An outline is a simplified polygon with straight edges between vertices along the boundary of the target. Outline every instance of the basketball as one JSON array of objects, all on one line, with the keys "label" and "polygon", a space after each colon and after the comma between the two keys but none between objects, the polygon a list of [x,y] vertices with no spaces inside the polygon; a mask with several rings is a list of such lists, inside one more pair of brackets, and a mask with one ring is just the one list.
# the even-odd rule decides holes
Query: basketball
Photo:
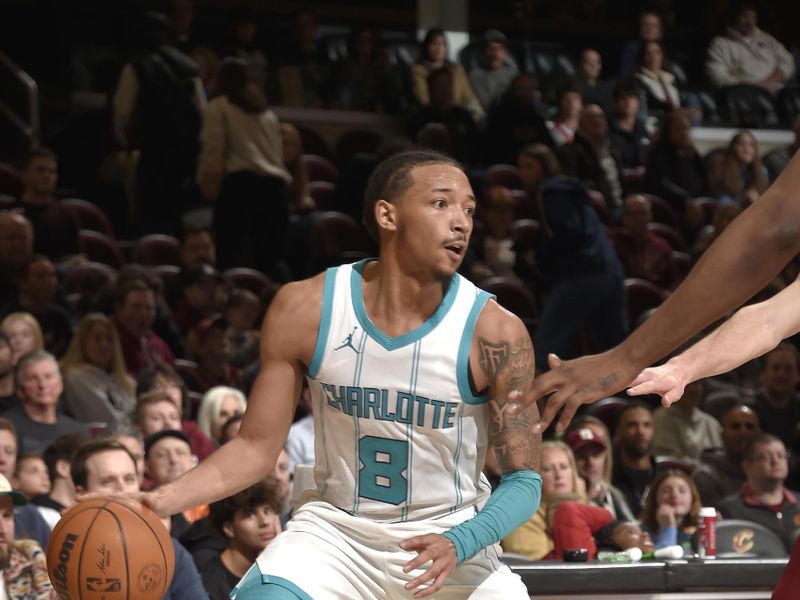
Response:
[{"label": "basketball", "polygon": [[161,600],[168,590],[174,571],[174,553],[170,535],[154,512],[139,503],[129,499],[107,497],[80,502],[65,513],[52,531],[47,548],[47,566],[50,579],[61,600],[109,600],[109,592],[121,600]]}]

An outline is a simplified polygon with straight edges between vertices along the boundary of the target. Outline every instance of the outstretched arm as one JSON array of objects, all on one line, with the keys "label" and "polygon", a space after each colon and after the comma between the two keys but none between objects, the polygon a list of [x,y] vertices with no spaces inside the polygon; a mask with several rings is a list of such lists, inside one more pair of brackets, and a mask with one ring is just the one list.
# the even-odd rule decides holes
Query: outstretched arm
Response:
[{"label": "outstretched arm", "polygon": [[800,278],[768,300],[739,310],[726,322],[709,335],[660,367],[645,369],[632,383],[628,393],[634,395],[657,393],[662,396],[662,403],[667,407],[682,397],[685,386],[696,380],[726,372],[772,349],[782,340],[800,331]]},{"label": "outstretched arm", "polygon": [[519,414],[511,415],[507,412],[509,391],[514,390],[528,391],[533,380],[535,358],[529,334],[519,319],[498,306],[493,300],[487,304],[478,322],[470,356],[471,369],[476,389],[489,389],[490,441],[495,448],[499,465],[503,473],[500,484],[477,515],[440,535],[430,534],[405,540],[401,545],[402,549],[418,551],[418,555],[405,566],[406,573],[432,560],[431,567],[405,587],[412,590],[433,579],[429,587],[415,594],[416,599],[435,594],[459,563],[470,558],[483,548],[498,542],[531,517],[538,508],[542,478],[533,470],[538,470],[540,459],[540,437],[532,431],[538,420],[538,412],[535,404]]},{"label": "outstretched arm", "polygon": [[619,346],[605,353],[562,363],[556,359],[550,361],[551,372],[537,378],[533,385],[533,393],[513,397],[512,413],[546,396],[550,396],[539,425],[540,430],[545,429],[563,407],[557,429],[564,430],[580,406],[613,394],[625,388],[642,370],[667,354],[708,325],[744,303],[767,284],[800,249],[800,160],[796,155],[781,175],[759,200],[738,217],[706,252],[684,282],[650,318]]}]

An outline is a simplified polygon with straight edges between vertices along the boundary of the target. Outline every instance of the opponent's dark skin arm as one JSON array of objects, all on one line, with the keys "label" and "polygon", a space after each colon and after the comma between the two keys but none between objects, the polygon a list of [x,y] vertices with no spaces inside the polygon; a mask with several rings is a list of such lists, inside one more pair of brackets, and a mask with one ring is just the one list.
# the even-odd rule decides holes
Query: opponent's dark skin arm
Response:
[{"label": "opponent's dark skin arm", "polygon": [[538,431],[543,431],[563,407],[557,429],[564,431],[580,405],[590,403],[624,389],[646,367],[654,363],[708,325],[744,303],[776,276],[786,263],[800,250],[800,157],[796,155],[781,175],[759,200],[734,221],[706,252],[684,282],[652,316],[624,342],[606,353],[563,362],[550,356],[551,371],[537,378],[530,393],[512,395],[512,414],[546,396],[550,395],[538,426]]}]

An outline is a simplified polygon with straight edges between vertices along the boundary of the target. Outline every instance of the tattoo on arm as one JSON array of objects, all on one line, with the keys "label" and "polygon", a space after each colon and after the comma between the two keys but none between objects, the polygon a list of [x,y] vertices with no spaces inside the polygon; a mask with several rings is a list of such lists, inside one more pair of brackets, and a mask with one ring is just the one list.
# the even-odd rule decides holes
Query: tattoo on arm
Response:
[{"label": "tattoo on arm", "polygon": [[539,418],[538,410],[535,403],[522,412],[512,417],[505,413],[509,402],[508,393],[515,390],[524,391],[529,389],[534,378],[535,362],[532,343],[526,334],[513,341],[491,342],[482,337],[478,337],[479,353],[479,365],[488,378],[493,397],[490,403],[491,416],[490,431],[490,439],[495,449],[499,465],[504,471],[522,469],[539,469],[540,437],[532,432],[532,428]]}]

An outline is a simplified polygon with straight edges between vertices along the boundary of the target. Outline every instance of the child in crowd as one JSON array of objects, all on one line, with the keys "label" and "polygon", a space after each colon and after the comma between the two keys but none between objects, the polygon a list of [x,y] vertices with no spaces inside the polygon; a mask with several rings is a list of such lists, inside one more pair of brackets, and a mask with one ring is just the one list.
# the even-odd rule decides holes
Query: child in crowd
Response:
[{"label": "child in crowd", "polygon": [[230,294],[224,310],[224,316],[228,323],[226,336],[231,347],[230,364],[235,367],[240,368],[246,367],[258,358],[259,335],[257,328],[257,321],[264,310],[257,296],[251,291],[237,287]]},{"label": "child in crowd", "polygon": [[680,470],[668,470],[658,476],[652,483],[641,516],[641,528],[650,534],[657,549],[673,545],[684,545],[689,544],[691,536],[695,531],[699,512],[701,505],[699,493],[695,484],[689,475]]},{"label": "child in crowd", "polygon": [[39,454],[27,453],[19,456],[11,482],[14,489],[23,493],[27,498],[31,499],[37,496],[46,495],[50,492],[51,485],[47,467],[43,458]]}]

